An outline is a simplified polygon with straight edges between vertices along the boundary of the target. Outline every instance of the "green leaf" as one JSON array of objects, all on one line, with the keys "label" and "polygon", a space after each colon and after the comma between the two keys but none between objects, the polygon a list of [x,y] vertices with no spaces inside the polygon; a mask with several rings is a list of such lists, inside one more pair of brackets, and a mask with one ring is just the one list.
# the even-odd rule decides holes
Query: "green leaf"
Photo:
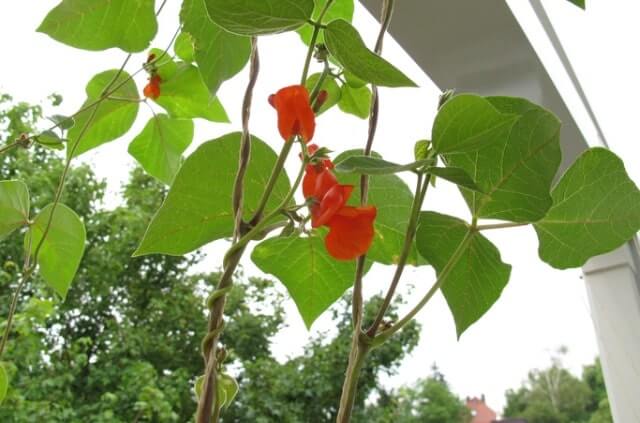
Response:
[{"label": "green leaf", "polygon": [[239,391],[239,386],[236,380],[231,376],[225,373],[217,373],[217,391],[219,400],[224,399],[221,402],[220,407],[228,407],[232,403],[236,396]]},{"label": "green leaf", "polygon": [[1,405],[6,396],[8,389],[9,385],[9,381],[8,376],[3,363],[0,363],[0,403]]},{"label": "green leaf", "polygon": [[[152,220],[142,241],[134,255],[138,256],[156,253],[174,255],[182,255],[193,251],[212,241],[231,236],[233,231],[232,196],[234,181],[238,166],[238,158],[241,133],[232,133],[202,144],[182,165],[164,202]],[[256,209],[265,186],[277,159],[276,153],[265,143],[256,137],[252,137],[252,152],[245,180],[245,218],[249,218]],[[291,187],[287,176],[283,173],[278,180],[267,207],[270,211],[282,202]]]},{"label": "green leaf", "polygon": [[563,269],[582,266],[589,258],[612,251],[633,237],[640,229],[640,191],[627,174],[622,161],[610,151],[602,148],[594,148],[584,152],[567,171],[552,192],[553,205],[545,217],[534,225],[540,242],[539,253],[541,259],[556,268]]},{"label": "green leaf", "polygon": [[218,25],[231,33],[250,36],[272,34],[295,30],[302,26],[311,18],[314,8],[314,0],[205,0],[206,8],[211,19]]},{"label": "green leaf", "polygon": [[389,162],[378,157],[356,155],[348,158],[338,163],[335,168],[336,172],[349,173],[353,173],[371,175],[378,175],[393,174],[405,171],[415,171],[430,163],[433,163],[433,160],[423,160],[404,165]]},{"label": "green leaf", "polygon": [[372,94],[369,88],[365,86],[361,88],[354,88],[347,84],[343,84],[341,91],[341,96],[338,105],[343,112],[354,115],[362,119],[365,119],[369,117],[372,98]]},{"label": "green leaf", "polygon": [[222,105],[216,97],[212,96],[203,81],[199,71],[195,66],[185,63],[179,63],[175,73],[165,81],[164,79],[160,86],[161,92],[160,96],[154,101],[165,109],[172,117],[185,119],[202,118],[215,122],[229,122],[228,116]]},{"label": "green leaf", "polygon": [[567,0],[569,1],[575,5],[583,9],[587,8],[586,7],[586,0]]},{"label": "green leaf", "polygon": [[243,69],[249,60],[251,49],[251,43],[249,38],[232,34],[224,30],[214,23],[209,17],[203,0],[184,0],[179,18],[183,24],[183,31],[192,36],[195,60],[204,81],[212,95],[216,94],[221,84],[235,75]]},{"label": "green leaf", "polygon": [[490,309],[500,296],[510,277],[511,266],[502,262],[498,249],[487,239],[478,232],[473,230],[463,221],[453,217],[433,212],[422,212],[420,218],[417,239],[418,251],[433,265],[442,281],[441,289],[455,320],[458,338],[471,325],[479,319]]},{"label": "green leaf", "polygon": [[492,142],[505,136],[518,118],[518,116],[502,113],[484,97],[468,94],[464,94],[453,97],[439,111],[434,122],[432,133],[433,138],[432,142],[435,149],[439,154],[476,151],[481,148],[485,148]]},{"label": "green leaf", "polygon": [[162,114],[154,117],[147,124],[144,129],[131,143],[128,150],[131,155],[142,165],[146,172],[168,185],[171,184],[182,162],[182,154],[191,143],[194,135],[194,123],[190,120],[182,120],[174,119]]},{"label": "green leaf", "polygon": [[[323,22],[330,22],[337,19],[342,19],[351,23],[354,13],[354,0],[334,0],[326,14],[324,15]],[[314,28],[311,24],[307,24],[298,30],[298,32],[302,40],[306,45],[310,44]],[[327,0],[316,0],[316,2],[312,17],[313,21],[317,21],[321,12],[325,6]],[[320,31],[318,36],[317,43],[324,44],[324,38],[323,31]]]},{"label": "green leaf", "polygon": [[[327,99],[320,108],[317,114],[318,116],[334,106],[341,100],[341,89],[332,76],[328,76],[323,82],[321,89],[327,92]],[[312,92],[321,77],[321,73],[317,73],[310,76],[306,81],[305,85],[309,92]]]},{"label": "green leaf", "polygon": [[[525,223],[537,221],[543,217],[551,205],[551,186],[561,161],[561,153],[559,136],[561,123],[552,113],[524,99],[503,97],[486,99],[500,112],[518,117],[509,131],[494,132],[491,140],[486,139],[486,146],[473,152],[454,153],[445,155],[446,164],[464,169],[468,174],[473,175],[476,183],[484,193],[463,191],[464,196],[474,216],[481,218],[499,219]],[[467,126],[473,125],[477,118],[469,116]],[[455,96],[445,107],[457,101]]]},{"label": "green leaf", "polygon": [[423,160],[429,157],[430,150],[431,146],[431,140],[420,140],[415,143],[414,148],[414,156],[415,160]]},{"label": "green leaf", "polygon": [[357,77],[352,73],[347,70],[344,70],[343,75],[347,84],[351,86],[353,88],[361,88],[368,84],[367,83],[367,82]]},{"label": "green leaf", "polygon": [[[195,59],[195,53],[194,40],[191,34],[187,32],[182,32],[181,32],[176,39],[174,46],[174,51],[177,57],[184,61],[188,63],[192,63]],[[183,3],[183,7],[187,3]],[[183,26],[183,31],[184,31],[184,24]]]},{"label": "green leaf", "polygon": [[28,224],[29,220],[30,199],[27,185],[23,182],[19,180],[8,180],[6,181],[0,181],[0,240],[4,239],[15,230]]},{"label": "green leaf", "polygon": [[67,130],[73,127],[75,123],[74,119],[71,117],[56,114],[49,117],[47,118],[55,124],[58,125],[59,128],[63,130]]},{"label": "green leaf", "polygon": [[[111,84],[111,89],[118,87],[111,95],[115,100],[104,100],[75,116],[76,125],[68,131],[69,142],[67,148],[67,156],[76,157],[94,148],[123,136],[132,126],[136,118],[139,108],[139,98],[136,85],[127,73],[116,70],[109,70],[94,76],[86,87],[87,99],[82,108],[87,107],[100,99],[105,89]],[[80,144],[76,146],[80,139]]]},{"label": "green leaf", "polygon": [[51,10],[37,30],[48,35],[54,39],[70,46],[82,49],[97,51],[117,47],[127,52],[139,52],[147,48],[149,44],[156,34],[158,27],[155,14],[153,0],[64,0],[57,6]]},{"label": "green leaf", "polygon": [[[384,264],[396,264],[400,256],[404,243],[406,231],[413,203],[413,193],[401,178],[395,175],[379,175],[370,177],[368,204],[377,206],[377,216],[375,222],[375,234],[372,246],[367,254],[367,259]],[[337,174],[340,183],[354,185],[354,190],[348,203],[355,206],[360,205],[360,174]],[[339,155],[335,160],[336,166],[349,157],[362,155],[362,150],[350,150]],[[407,263],[414,265],[423,264],[416,250],[413,248]],[[381,157],[374,153],[374,157]]]},{"label": "green leaf", "polygon": [[453,167],[439,168],[441,167],[428,167],[425,172],[446,180],[464,188],[479,192],[483,191],[479,188],[470,176],[464,169]]},{"label": "green leaf", "polygon": [[[84,252],[86,235],[84,225],[75,212],[63,204],[57,204],[49,229],[38,256],[38,263],[41,275],[46,283],[57,293],[64,298],[67,293],[78,268]],[[25,248],[30,250],[30,254],[33,255],[45,231],[54,206],[50,204],[43,209],[36,217],[25,238]]]},{"label": "green leaf", "polygon": [[326,45],[330,53],[341,63],[344,68],[360,79],[379,86],[396,87],[416,87],[415,83],[390,63],[367,48],[359,33],[351,24],[344,20],[338,19],[328,24],[324,32]]},{"label": "green leaf", "polygon": [[55,131],[47,130],[34,137],[35,142],[45,147],[57,150],[64,150],[64,142],[67,140],[61,139]]},{"label": "green leaf", "polygon": [[356,261],[338,261],[331,257],[326,250],[321,234],[316,232],[310,236],[305,238],[297,237],[271,238],[257,245],[252,254],[252,260],[263,272],[273,275],[284,284],[295,303],[307,327],[310,328],[315,320],[342,296],[345,291],[352,285],[356,266]]}]

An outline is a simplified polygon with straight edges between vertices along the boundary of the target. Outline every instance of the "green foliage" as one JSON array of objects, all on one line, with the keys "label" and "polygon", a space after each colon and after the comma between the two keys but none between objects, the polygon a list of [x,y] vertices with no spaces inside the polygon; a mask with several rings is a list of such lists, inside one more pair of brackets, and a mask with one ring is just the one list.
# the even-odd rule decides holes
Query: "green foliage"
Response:
[{"label": "green foliage", "polygon": [[219,407],[227,407],[231,405],[237,395],[239,391],[239,386],[236,380],[231,376],[225,373],[218,373],[217,376],[217,398],[220,403]]},{"label": "green foliage", "polygon": [[0,240],[8,236],[15,230],[28,224],[29,220],[30,201],[29,196],[29,191],[27,185],[23,182],[19,180],[9,180],[7,181],[0,181]]},{"label": "green foliage", "polygon": [[180,19],[183,25],[183,31],[191,36],[193,52],[191,56],[195,59],[203,79],[211,94],[215,95],[222,83],[235,75],[243,69],[248,61],[251,48],[249,38],[235,35],[223,30],[209,19],[203,0],[184,0],[180,14]]},{"label": "green foliage", "polygon": [[174,43],[174,51],[177,57],[184,61],[184,62],[191,63],[195,60],[195,52],[194,41],[193,37],[190,33],[186,32],[181,32],[176,39]]},{"label": "green foliage", "polygon": [[324,31],[326,46],[333,57],[347,70],[358,78],[378,86],[397,87],[416,87],[415,83],[394,66],[367,48],[358,31],[348,22],[342,19],[338,19],[329,23]]},{"label": "green foliage", "polygon": [[[234,178],[238,167],[238,156],[241,133],[232,133],[215,140],[204,143],[185,161],[177,175],[165,201],[154,217],[135,255],[142,255],[155,253],[177,255],[186,254],[212,241],[231,236],[233,231],[234,219],[231,207]],[[256,209],[264,187],[277,158],[275,153],[266,143],[253,136],[252,141],[252,153],[245,181],[244,201],[245,205],[245,217],[249,217]],[[283,173],[278,180],[274,192],[268,204],[268,209],[272,209],[283,201],[290,188],[288,177]]]},{"label": "green foliage", "polygon": [[194,123],[190,120],[180,120],[171,118],[166,115],[162,114],[153,117],[138,136],[130,143],[128,151],[143,167],[148,173],[166,184],[171,184],[182,163],[182,154],[192,142],[194,130]]},{"label": "green foliage", "polygon": [[[84,225],[76,213],[64,204],[57,204],[54,212],[54,204],[45,207],[34,219],[29,231],[25,237],[25,249],[33,256],[42,240],[42,245],[37,258],[40,273],[45,282],[58,294],[62,297],[66,297],[69,288],[75,276],[85,248],[86,233]],[[43,240],[46,230],[46,236]]]},{"label": "green foliage", "polygon": [[306,237],[279,237],[266,240],[256,246],[251,257],[254,263],[264,272],[274,275],[284,284],[295,303],[307,327],[310,328],[314,321],[334,303],[335,303],[352,284],[356,267],[355,261],[344,262],[333,259],[327,252],[322,239],[317,233]]},{"label": "green foliage", "polygon": [[567,0],[569,1],[575,5],[583,9],[587,8],[586,7],[586,0]]},{"label": "green foliage", "polygon": [[432,175],[434,179],[438,177],[458,185],[459,187],[478,192],[482,192],[482,189],[478,187],[469,174],[464,169],[453,167],[448,167],[444,168],[438,167],[428,167],[425,172]]},{"label": "green foliage", "polygon": [[8,376],[4,367],[4,363],[0,363],[0,405],[1,405],[5,398],[8,390],[9,383]]},{"label": "green foliage", "polygon": [[640,228],[640,191],[626,173],[623,162],[610,151],[600,148],[594,148],[583,153],[565,174],[552,192],[553,205],[545,217],[534,225],[540,242],[540,258],[554,267],[562,269],[581,266],[591,257],[611,251],[633,237]]},{"label": "green foliage", "polygon": [[[67,157],[76,157],[83,153],[122,136],[131,128],[136,118],[139,107],[138,101],[139,99],[137,87],[128,73],[115,70],[108,70],[93,77],[86,87],[87,99],[81,108],[82,112],[76,115],[75,119],[76,123],[68,132],[69,142],[67,148]],[[109,91],[113,90],[110,96],[115,99],[106,99],[97,103],[104,94],[107,87],[111,87]]]},{"label": "green foliage", "polygon": [[[337,19],[342,19],[348,22],[351,22],[354,14],[354,0],[334,0],[330,7],[324,16],[323,22],[330,22]],[[303,42],[307,45],[309,45],[311,41],[313,31],[313,27],[311,24],[307,24],[298,30],[298,32]],[[325,6],[327,1],[325,0],[316,0],[312,17],[313,21],[317,21],[321,12]],[[317,40],[317,43],[324,43],[324,36],[323,31],[319,32]]]},{"label": "green foliage", "polygon": [[[392,264],[397,262],[401,253],[413,201],[413,194],[404,181],[395,175],[378,175],[370,178],[368,203],[377,206],[377,214],[374,227],[375,233],[373,243],[367,255],[367,259],[384,264]],[[350,201],[350,205],[360,205],[360,176],[356,174],[338,174],[338,178],[341,183],[353,185],[354,189]],[[336,157],[335,162],[337,166],[349,157],[362,155],[362,150],[349,150]],[[407,262],[416,266],[421,262],[417,250],[413,249]],[[374,156],[381,157],[375,153]]]},{"label": "green foliage", "polygon": [[341,89],[340,99],[338,103],[339,108],[345,113],[351,114],[360,118],[365,119],[369,117],[372,99],[372,92],[366,85],[359,88],[355,88],[348,84],[344,84]]},{"label": "green foliage", "polygon": [[[319,109],[317,115],[320,115],[334,106],[341,100],[341,89],[334,77],[328,76],[323,82],[321,89],[327,92],[327,98],[323,104]],[[319,81],[321,74],[317,73],[310,76],[306,81],[305,85],[309,92],[313,90]]]},{"label": "green foliage", "polygon": [[459,219],[432,212],[423,212],[420,217],[420,224],[417,235],[417,244],[419,252],[436,268],[441,285],[441,289],[455,320],[458,337],[472,324],[485,314],[497,300],[509,280],[511,266],[502,262],[499,251],[490,241]]},{"label": "green foliage", "polygon": [[357,155],[358,156],[352,156],[338,163],[335,169],[337,172],[350,173],[354,173],[370,175],[382,175],[398,173],[406,171],[415,171],[434,161],[427,159],[403,165],[398,164],[387,161],[378,157]]},{"label": "green foliage", "polygon": [[153,0],[63,0],[60,4],[51,10],[37,30],[46,34],[58,41],[73,47],[88,50],[105,50],[109,48],[116,47],[128,52],[139,52],[147,48],[156,34],[158,27],[155,15]]},{"label": "green foliage", "polygon": [[311,18],[314,8],[314,0],[204,0],[210,19],[228,32],[241,35],[263,35],[295,30],[301,27]]}]

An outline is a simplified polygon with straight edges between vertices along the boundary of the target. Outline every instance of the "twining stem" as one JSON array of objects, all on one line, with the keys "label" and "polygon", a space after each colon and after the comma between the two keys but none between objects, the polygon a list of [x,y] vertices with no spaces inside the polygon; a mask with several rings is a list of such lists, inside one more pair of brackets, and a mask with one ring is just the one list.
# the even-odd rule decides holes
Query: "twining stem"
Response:
[{"label": "twining stem", "polygon": [[345,377],[339,410],[336,421],[338,423],[348,423],[351,418],[351,414],[356,398],[358,380],[367,355],[371,347],[367,342],[363,342],[363,336],[358,336],[353,338],[349,361],[349,367]]},{"label": "twining stem", "polygon": [[17,142],[13,142],[1,148],[0,149],[0,155],[5,153],[19,146],[19,143]]},{"label": "twining stem", "polygon": [[255,224],[260,221],[273,191],[275,187],[294,143],[292,139],[285,142],[278,157],[277,161],[267,183],[267,184],[254,214],[250,221],[251,224]]}]

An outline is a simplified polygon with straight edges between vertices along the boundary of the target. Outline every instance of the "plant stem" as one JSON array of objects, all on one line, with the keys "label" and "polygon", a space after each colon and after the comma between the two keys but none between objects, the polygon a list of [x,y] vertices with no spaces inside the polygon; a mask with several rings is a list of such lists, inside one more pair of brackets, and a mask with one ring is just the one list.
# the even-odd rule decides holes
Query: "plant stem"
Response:
[{"label": "plant stem", "polygon": [[13,149],[14,148],[18,147],[19,144],[17,142],[13,142],[13,143],[7,145],[1,148],[0,149],[0,155],[5,153]]},{"label": "plant stem", "polygon": [[347,423],[351,420],[351,416],[356,397],[357,391],[358,380],[367,355],[370,349],[370,345],[362,340],[361,333],[354,333],[348,367],[343,385],[339,409],[336,421],[338,423]]},{"label": "plant stem", "polygon": [[282,170],[294,143],[292,139],[285,141],[273,170],[270,176],[258,206],[253,216],[250,221],[251,224],[257,224],[262,218],[262,216]]},{"label": "plant stem", "polygon": [[319,33],[322,27],[322,21],[327,12],[330,8],[334,1],[335,0],[327,0],[316,22],[309,45],[309,48],[305,60],[300,84],[304,85],[307,79],[309,71],[311,60],[313,56],[313,52],[318,39]]},{"label": "plant stem", "polygon": [[33,272],[33,268],[29,268],[23,275],[13,295],[7,319],[6,324],[5,330],[1,341],[0,342],[0,360],[3,354],[11,332],[12,328],[13,320],[16,310],[19,299],[20,294],[23,288],[26,283],[31,277]]}]

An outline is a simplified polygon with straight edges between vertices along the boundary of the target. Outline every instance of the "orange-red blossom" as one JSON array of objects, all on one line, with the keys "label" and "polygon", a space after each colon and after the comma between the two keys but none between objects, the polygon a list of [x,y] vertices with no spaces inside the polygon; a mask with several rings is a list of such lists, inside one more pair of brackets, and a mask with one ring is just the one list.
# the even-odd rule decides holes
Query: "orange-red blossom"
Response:
[{"label": "orange-red blossom", "polygon": [[278,128],[281,135],[285,141],[290,141],[295,136],[300,136],[306,144],[313,138],[315,130],[315,115],[311,106],[309,94],[306,88],[301,85],[294,85],[280,89],[276,94],[269,96],[269,103],[276,109],[278,116]]},{"label": "orange-red blossom", "polygon": [[153,100],[157,99],[160,95],[160,84],[162,81],[159,75],[153,74],[149,79],[149,83],[144,87],[143,92],[144,96]]}]

